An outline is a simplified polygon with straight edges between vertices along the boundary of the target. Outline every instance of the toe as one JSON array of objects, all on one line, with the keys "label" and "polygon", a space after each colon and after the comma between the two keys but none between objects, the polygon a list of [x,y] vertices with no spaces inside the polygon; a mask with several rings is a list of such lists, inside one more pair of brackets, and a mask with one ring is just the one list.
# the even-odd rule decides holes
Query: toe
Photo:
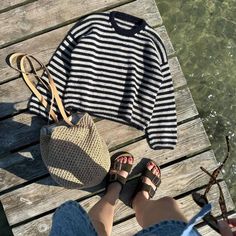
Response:
[{"label": "toe", "polygon": [[134,159],[133,158],[132,156],[129,156],[127,162],[128,160],[128,164],[133,164]]},{"label": "toe", "polygon": [[152,170],[154,166],[154,163],[150,161],[150,162],[147,163],[147,168],[150,170]]},{"label": "toe", "polygon": [[[160,177],[161,173],[160,175],[160,171],[159,169],[154,162],[150,161],[147,163],[147,168],[155,175],[159,177]],[[143,177],[143,182],[145,182],[147,184],[152,186],[154,190],[156,188],[155,186],[149,178],[145,177]]]},{"label": "toe", "polygon": [[156,167],[154,167],[152,168],[152,172],[155,176],[157,172]]},{"label": "toe", "polygon": [[123,158],[123,162],[121,163],[127,163],[127,157],[125,155]]},{"label": "toe", "polygon": [[124,157],[122,156],[121,156],[117,158],[117,161],[121,163],[123,163],[123,161]]},{"label": "toe", "polygon": [[160,170],[157,166],[156,169],[156,174],[155,172],[156,176],[160,177],[161,175]]},{"label": "toe", "polygon": [[157,176],[160,177],[160,171],[159,166],[158,168],[155,164],[152,170],[152,173]]}]

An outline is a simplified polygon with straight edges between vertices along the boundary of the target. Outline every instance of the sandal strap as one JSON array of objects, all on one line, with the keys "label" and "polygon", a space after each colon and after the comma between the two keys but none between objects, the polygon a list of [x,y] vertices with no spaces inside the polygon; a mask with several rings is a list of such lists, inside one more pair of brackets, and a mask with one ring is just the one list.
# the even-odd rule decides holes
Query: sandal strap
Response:
[{"label": "sandal strap", "polygon": [[[129,153],[126,152],[119,154],[119,156],[114,156],[114,160],[113,158],[111,165],[111,169],[112,169],[116,171],[127,171],[129,176],[129,174],[132,168],[133,164],[123,163],[120,162],[116,159],[120,156],[128,156],[134,157]],[[125,179],[125,177],[122,176],[116,173],[113,173],[109,175],[109,180],[108,178],[109,183],[115,182],[119,182],[122,186],[122,189],[125,184],[127,180],[128,176]]]},{"label": "sandal strap", "polygon": [[153,190],[152,186],[142,182],[142,184],[141,182],[138,188],[138,191],[137,192],[141,191],[145,191],[148,192],[150,199],[154,197],[152,196],[154,196],[157,189],[158,188],[154,189]]},{"label": "sandal strap", "polygon": [[152,173],[153,172],[147,169],[144,174],[143,177],[146,177],[150,179],[153,184],[157,187],[160,185],[161,181],[160,177],[159,177],[156,175]]},{"label": "sandal strap", "polygon": [[117,162],[119,161],[115,161],[112,163],[112,167],[111,168],[115,170],[119,170],[117,171],[123,170],[129,173],[131,171],[132,165],[132,164]]},{"label": "sandal strap", "polygon": [[127,178],[124,178],[123,176],[116,174],[118,173],[114,173],[110,175],[109,179],[109,183],[118,182],[122,185],[122,187],[125,185]]}]

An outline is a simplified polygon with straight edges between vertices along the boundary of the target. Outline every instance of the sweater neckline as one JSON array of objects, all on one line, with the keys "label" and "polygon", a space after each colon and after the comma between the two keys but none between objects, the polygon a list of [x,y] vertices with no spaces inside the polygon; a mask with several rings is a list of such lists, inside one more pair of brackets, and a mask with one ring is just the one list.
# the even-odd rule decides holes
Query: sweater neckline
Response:
[{"label": "sweater neckline", "polygon": [[[142,19],[131,15],[129,15],[125,13],[116,11],[112,11],[111,13],[110,11],[110,21],[112,26],[117,33],[120,34],[128,36],[131,36],[139,32],[144,28],[146,24],[145,20]],[[116,21],[115,18],[116,18],[129,22],[134,23],[134,26],[130,29],[126,29],[119,26]]]}]

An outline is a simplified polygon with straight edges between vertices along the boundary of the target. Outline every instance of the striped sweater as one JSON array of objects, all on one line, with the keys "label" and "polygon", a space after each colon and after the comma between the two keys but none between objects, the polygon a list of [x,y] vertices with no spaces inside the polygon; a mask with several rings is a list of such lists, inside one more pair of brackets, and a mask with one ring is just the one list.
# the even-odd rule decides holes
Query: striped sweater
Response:
[{"label": "striped sweater", "polygon": [[[173,149],[176,144],[177,138],[177,127],[176,110],[173,85],[168,63],[166,51],[162,41],[156,31],[152,28],[142,19],[123,13],[114,11],[110,13],[98,13],[92,14],[81,19],[68,33],[51,58],[47,67],[52,75],[64,105],[67,110],[87,112],[95,116],[121,122],[135,127],[141,130],[145,131],[148,142],[152,149]],[[48,112],[40,103],[37,98],[33,95],[30,100],[29,107],[31,112],[48,117]],[[49,104],[51,97],[40,82],[37,86]],[[58,113],[56,105],[52,108]],[[48,79],[43,75],[44,80]]]}]

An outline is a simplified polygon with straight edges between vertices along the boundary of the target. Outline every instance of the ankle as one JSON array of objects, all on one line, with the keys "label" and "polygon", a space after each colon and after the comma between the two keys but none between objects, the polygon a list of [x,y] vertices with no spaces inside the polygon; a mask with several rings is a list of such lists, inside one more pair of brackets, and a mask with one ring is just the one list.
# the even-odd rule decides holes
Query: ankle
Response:
[{"label": "ankle", "polygon": [[109,184],[108,189],[107,187],[107,191],[104,196],[104,197],[107,201],[113,205],[115,204],[116,200],[120,199],[119,198],[120,193],[122,188],[120,184],[116,182]]},{"label": "ankle", "polygon": [[144,191],[141,191],[137,193],[132,202],[132,206],[134,210],[135,209],[143,208],[149,200],[148,198],[148,194],[147,193],[146,195]]},{"label": "ankle", "polygon": [[114,183],[111,183],[108,185],[106,193],[113,195],[118,195],[118,197],[120,193],[122,189],[122,188],[121,184],[117,182],[112,182]]}]

